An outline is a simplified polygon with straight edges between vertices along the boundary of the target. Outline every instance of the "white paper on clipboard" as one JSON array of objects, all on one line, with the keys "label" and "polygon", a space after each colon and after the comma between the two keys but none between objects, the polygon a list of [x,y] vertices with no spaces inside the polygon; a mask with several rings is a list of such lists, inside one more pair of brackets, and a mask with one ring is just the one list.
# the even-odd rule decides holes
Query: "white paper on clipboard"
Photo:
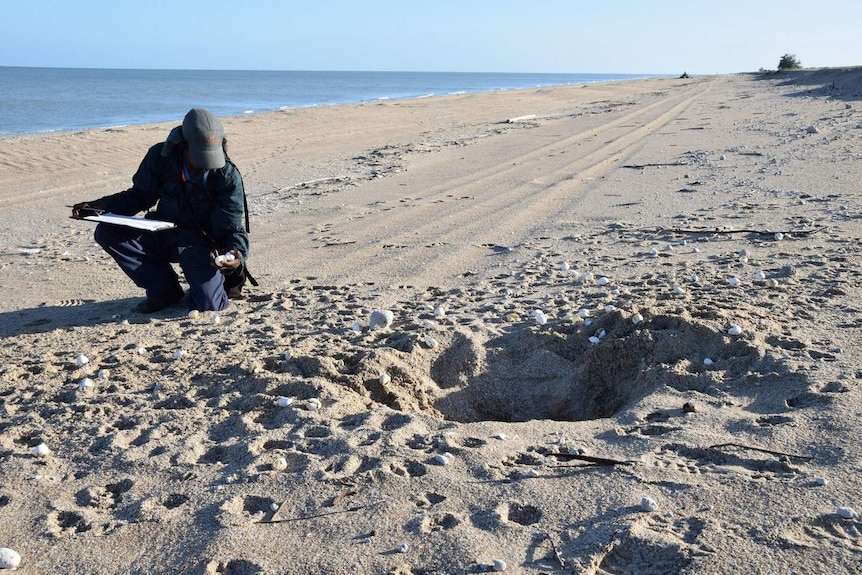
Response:
[{"label": "white paper on clipboard", "polygon": [[129,216],[119,215],[108,212],[97,215],[86,216],[80,219],[82,219],[99,223],[104,223],[129,227],[150,231],[158,231],[177,227],[175,223],[164,221],[144,218],[137,216]]}]

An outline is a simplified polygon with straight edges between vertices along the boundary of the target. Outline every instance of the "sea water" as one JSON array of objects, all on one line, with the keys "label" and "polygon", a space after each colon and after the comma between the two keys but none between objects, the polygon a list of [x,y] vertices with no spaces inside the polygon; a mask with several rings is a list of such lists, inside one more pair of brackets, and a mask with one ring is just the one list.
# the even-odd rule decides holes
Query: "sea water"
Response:
[{"label": "sea water", "polygon": [[205,107],[220,117],[290,108],[331,105],[379,100],[409,98],[467,92],[478,92],[560,85],[616,81],[661,76],[638,74],[570,74],[291,71],[166,70],[36,68],[0,67],[0,138],[48,132],[102,128],[167,121],[179,121],[191,107]]}]

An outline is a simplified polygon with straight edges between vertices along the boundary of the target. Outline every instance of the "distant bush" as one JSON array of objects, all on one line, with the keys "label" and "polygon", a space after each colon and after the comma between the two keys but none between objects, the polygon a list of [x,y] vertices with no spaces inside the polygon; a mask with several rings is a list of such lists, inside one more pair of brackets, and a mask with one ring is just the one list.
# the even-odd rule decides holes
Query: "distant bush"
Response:
[{"label": "distant bush", "polygon": [[786,54],[781,57],[778,66],[778,70],[784,70],[799,69],[803,67],[801,63],[794,54]]}]

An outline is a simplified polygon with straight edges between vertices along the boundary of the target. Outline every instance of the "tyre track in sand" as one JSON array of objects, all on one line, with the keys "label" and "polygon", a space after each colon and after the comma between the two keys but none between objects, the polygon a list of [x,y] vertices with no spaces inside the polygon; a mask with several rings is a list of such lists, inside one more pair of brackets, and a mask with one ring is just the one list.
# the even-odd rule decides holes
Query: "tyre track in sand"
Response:
[{"label": "tyre track in sand", "polygon": [[[587,199],[583,189],[590,181],[608,174],[644,146],[650,136],[681,117],[692,104],[711,89],[709,83],[654,101],[598,126],[573,125],[578,133],[564,135],[551,133],[568,125],[569,119],[553,120],[543,127],[487,139],[462,152],[468,162],[472,151],[478,157],[496,158],[494,163],[447,178],[436,177],[439,183],[413,193],[407,205],[392,200],[358,214],[350,212],[326,223],[327,231],[348,240],[343,247],[317,245],[314,249],[325,249],[314,275],[333,278],[359,275],[368,280],[385,280],[391,283],[433,283],[448,275],[460,275],[487,258],[487,244],[513,245],[532,239],[526,236],[535,221],[572,208]],[[385,184],[391,187],[406,186],[398,175]],[[443,159],[422,169],[447,169]],[[497,146],[491,154],[486,146]],[[364,265],[371,266],[366,270],[357,270]]]}]

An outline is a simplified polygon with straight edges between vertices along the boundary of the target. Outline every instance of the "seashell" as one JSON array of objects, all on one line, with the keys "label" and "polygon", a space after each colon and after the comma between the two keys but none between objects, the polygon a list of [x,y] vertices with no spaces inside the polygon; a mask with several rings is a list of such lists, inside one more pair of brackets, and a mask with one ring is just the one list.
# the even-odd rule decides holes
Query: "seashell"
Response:
[{"label": "seashell", "polygon": [[282,396],[277,399],[276,404],[280,407],[286,407],[290,406],[293,402],[293,398]]},{"label": "seashell", "polygon": [[437,463],[444,466],[448,464],[451,457],[452,457],[451,453],[447,453],[439,454],[435,455],[434,460]]},{"label": "seashell", "polygon": [[697,408],[695,404],[691,402],[686,402],[683,406],[683,411],[686,413],[693,413],[697,412]]},{"label": "seashell", "polygon": [[659,252],[658,252],[657,248],[653,247],[654,248],[651,248],[649,253],[653,256],[657,256]]},{"label": "seashell", "polygon": [[442,306],[438,306],[432,312],[435,317],[441,318],[445,316],[446,314],[446,310]]},{"label": "seashell", "polygon": [[538,477],[541,475],[539,471],[537,469],[533,468],[525,472],[525,477],[534,478]]},{"label": "seashell", "polygon": [[216,313],[213,318],[213,323],[217,325],[221,323],[221,318],[220,314]]},{"label": "seashell", "polygon": [[139,355],[145,356],[148,354],[148,350],[145,347],[141,346],[136,349],[136,350]]},{"label": "seashell", "polygon": [[737,287],[741,284],[741,280],[739,278],[735,277],[731,277],[730,279],[729,277],[728,284],[732,287]]},{"label": "seashell", "polygon": [[178,349],[173,352],[173,355],[174,359],[179,359],[187,355],[186,351],[182,349]]},{"label": "seashell", "polygon": [[548,322],[547,318],[543,312],[539,311],[534,314],[534,319],[537,325],[544,325]]},{"label": "seashell", "polygon": [[226,257],[223,255],[219,255],[214,258],[214,262],[216,266],[222,266],[226,261]]},{"label": "seashell", "polygon": [[610,281],[609,278],[603,276],[598,279],[597,282],[599,286],[604,286],[611,282]]},{"label": "seashell", "polygon": [[494,572],[502,572],[507,570],[507,565],[505,561],[501,559],[494,559],[491,566]]},{"label": "seashell", "polygon": [[383,373],[379,378],[379,382],[381,385],[385,385],[391,382],[391,378],[388,373]]},{"label": "seashell", "polygon": [[714,363],[712,359],[710,358],[704,358],[703,363],[704,365],[709,366],[713,364]]},{"label": "seashell", "polygon": [[693,247],[692,249],[692,253],[699,253],[702,251],[697,247]]},{"label": "seashell", "polygon": [[288,467],[288,463],[285,457],[281,456],[276,458],[272,465],[272,469],[276,471],[285,471]]},{"label": "seashell", "polygon": [[737,325],[734,325],[729,328],[727,333],[730,335],[735,335],[733,336],[739,335],[743,332],[741,327]]},{"label": "seashell", "polygon": [[644,317],[640,314],[638,313],[632,316],[632,323],[636,325],[644,321]]},{"label": "seashell", "polygon": [[76,357],[75,361],[77,365],[82,366],[86,364],[90,361],[88,357],[82,354],[81,354]]},{"label": "seashell", "polygon": [[519,314],[513,312],[509,314],[505,317],[510,321],[514,321],[513,322],[521,320]]},{"label": "seashell", "polygon": [[674,288],[673,288],[675,293],[680,295],[685,294],[685,290],[683,287],[679,286],[674,286]]},{"label": "seashell", "polygon": [[369,326],[373,331],[374,329],[387,328],[391,325],[394,319],[394,313],[389,310],[374,310],[371,312]]},{"label": "seashell", "polygon": [[95,385],[93,380],[89,378],[83,378],[78,384],[78,388],[79,390],[83,390],[94,387],[94,385]]},{"label": "seashell", "polygon": [[616,306],[615,306],[611,304],[607,304],[606,306],[605,304],[604,310],[609,313],[614,311],[617,309]]},{"label": "seashell", "polygon": [[672,251],[674,250],[674,246],[671,244],[667,244],[664,249],[667,251]]},{"label": "seashell", "polygon": [[767,281],[767,286],[771,288],[777,288],[779,285],[778,279],[772,278]]},{"label": "seashell", "polygon": [[506,434],[502,432],[499,432],[491,436],[492,438],[502,440],[506,440],[507,438]]},{"label": "seashell", "polygon": [[583,323],[584,325],[584,326],[588,327],[592,325],[592,323],[593,323],[591,319],[585,319]]},{"label": "seashell", "polygon": [[230,262],[236,260],[235,255],[231,252],[229,252],[223,255],[226,262]]},{"label": "seashell", "polygon": [[814,134],[819,133],[819,129],[815,126],[811,125],[806,128],[806,132],[810,134]]},{"label": "seashell", "polygon": [[590,316],[590,312],[587,308],[582,308],[578,310],[577,315],[581,318],[586,318]]},{"label": "seashell", "polygon": [[723,154],[719,156],[719,160],[721,161],[725,161],[726,159],[725,155]]},{"label": "seashell", "polygon": [[656,501],[648,497],[644,496],[641,500],[640,505],[641,510],[648,512],[654,512],[658,510],[658,505]]},{"label": "seashell", "polygon": [[575,270],[570,270],[567,272],[567,276],[573,279],[573,281],[577,281],[581,278],[581,274],[579,271]]},{"label": "seashell", "polygon": [[855,519],[859,517],[857,512],[853,508],[849,507],[839,507],[836,512],[838,516],[847,519]]},{"label": "seashell", "polygon": [[315,411],[320,409],[322,405],[320,400],[317,398],[311,398],[307,400],[307,408],[310,410]]},{"label": "seashell", "polygon": [[766,276],[764,272],[760,271],[756,272],[755,271],[754,278],[755,280],[760,281],[765,280]]},{"label": "seashell", "polygon": [[559,269],[563,271],[569,271],[570,267],[570,265],[568,262],[564,261],[559,265]]},{"label": "seashell", "polygon": [[697,274],[694,274],[690,276],[689,281],[692,283],[697,283],[699,280],[699,278]]},{"label": "seashell", "polygon": [[586,272],[580,278],[582,282],[586,282],[591,281],[593,280],[595,276],[592,272]]},{"label": "seashell", "polygon": [[587,339],[593,344],[597,344],[600,343],[601,339],[595,336],[591,336]]},{"label": "seashell", "polygon": [[776,241],[780,241],[784,238],[784,234],[781,232],[777,232],[774,234],[774,238]]},{"label": "seashell", "polygon": [[20,565],[21,557],[19,553],[10,548],[0,548],[0,569],[5,569],[14,570]]},{"label": "seashell", "polygon": [[100,369],[97,373],[96,377],[101,380],[105,380],[106,379],[110,376],[110,372],[108,370],[104,369]]},{"label": "seashell", "polygon": [[31,450],[31,454],[36,457],[47,457],[52,453],[49,447],[44,443],[40,443],[35,447]]},{"label": "seashell", "polygon": [[828,479],[827,479],[823,477],[818,477],[816,478],[815,479],[815,483],[819,486],[824,486],[828,485]]},{"label": "seashell", "polygon": [[397,547],[396,549],[398,553],[406,553],[409,549],[409,547],[407,543],[400,543]]},{"label": "seashell", "polygon": [[424,341],[427,346],[432,349],[436,348],[439,344],[439,342],[435,339],[429,335],[424,336]]},{"label": "seashell", "polygon": [[270,511],[274,512],[278,511],[279,507],[280,506],[276,503],[274,502],[270,504]]},{"label": "seashell", "polygon": [[198,317],[200,312],[198,310],[194,309],[188,312],[187,317],[190,319],[194,319]]},{"label": "seashell", "polygon": [[283,353],[283,357],[285,361],[291,361],[292,357],[292,355],[291,351],[288,350]]}]

